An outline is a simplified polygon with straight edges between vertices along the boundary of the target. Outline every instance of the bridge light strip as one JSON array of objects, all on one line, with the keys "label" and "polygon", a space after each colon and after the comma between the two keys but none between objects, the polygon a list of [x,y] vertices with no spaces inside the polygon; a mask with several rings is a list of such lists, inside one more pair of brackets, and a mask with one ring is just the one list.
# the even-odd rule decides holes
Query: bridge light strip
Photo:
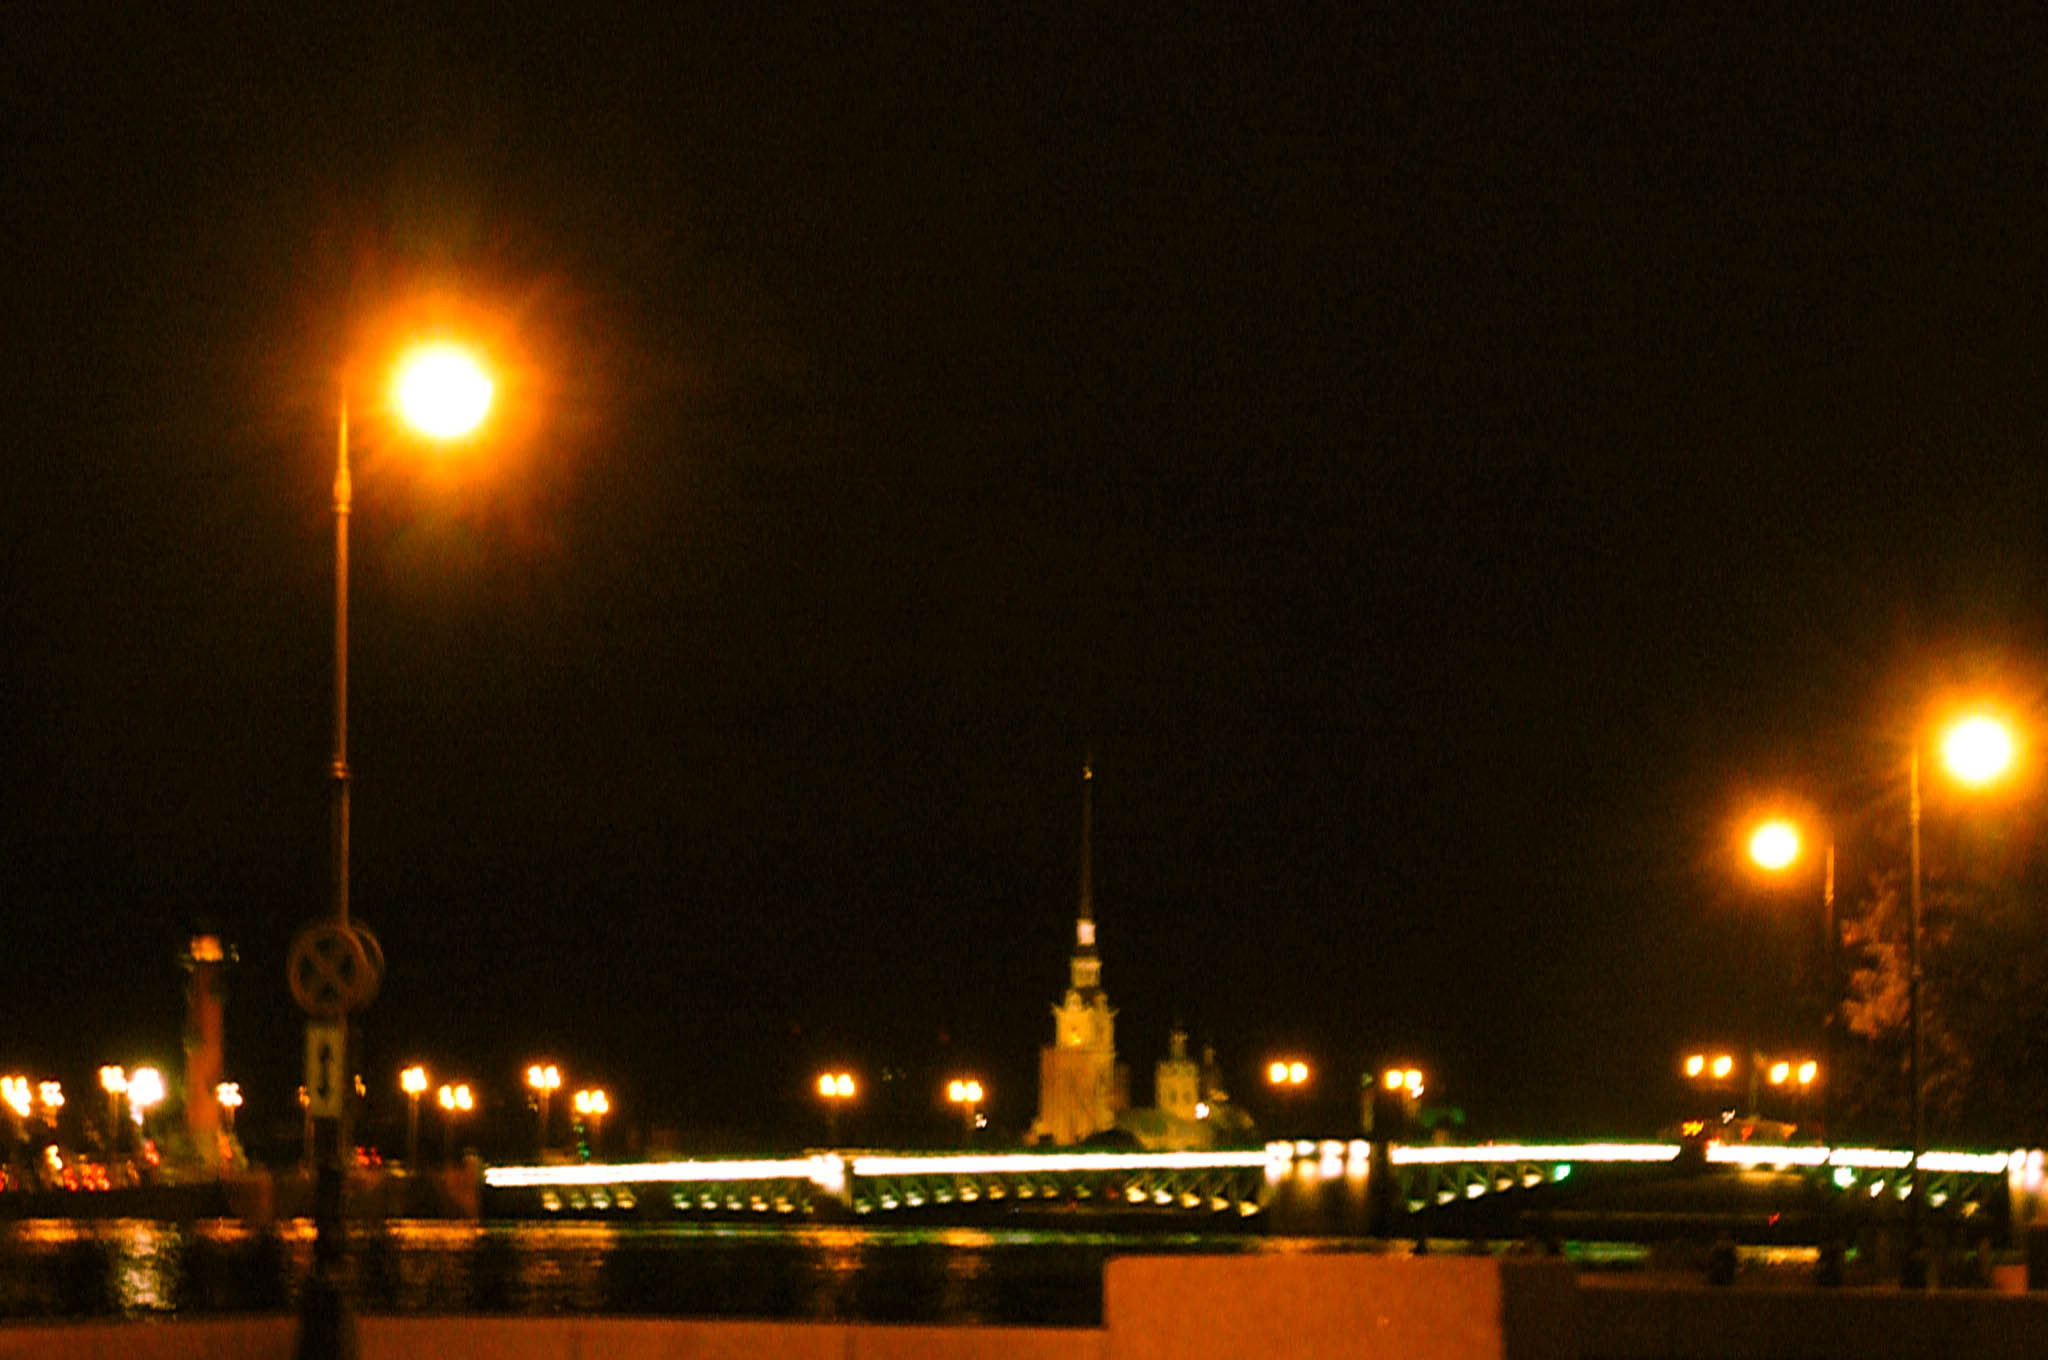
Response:
[{"label": "bridge light strip", "polygon": [[[1753,1144],[1714,1144],[1708,1146],[1705,1159],[1710,1163],[1740,1166],[1809,1167],[1829,1166],[1854,1170],[1905,1170],[1912,1163],[1910,1151],[1872,1148],[1831,1148],[1815,1145]],[[1949,1151],[1928,1151],[1922,1155],[1920,1166],[1926,1171],[1940,1173],[1997,1174],[2007,1170],[2010,1155],[2002,1153],[1983,1154]]]},{"label": "bridge light strip", "polygon": [[1534,1145],[1486,1144],[1467,1146],[1391,1146],[1389,1156],[1393,1165],[1489,1165],[1512,1162],[1606,1163],[1657,1163],[1677,1160],[1681,1150],[1677,1144],[1622,1143]]},{"label": "bridge light strip", "polygon": [[1956,1152],[1930,1151],[1922,1154],[1920,1164],[1923,1169],[1934,1172],[1989,1174],[2007,1171],[2009,1162],[2008,1154],[1999,1153],[1979,1154]]},{"label": "bridge light strip", "polygon": [[1124,1170],[1192,1170],[1266,1166],[1270,1158],[1265,1150],[1249,1151],[1141,1153],[1009,1154],[928,1156],[900,1155],[869,1155],[853,1157],[850,1170],[856,1178],[898,1175],[988,1175],[1010,1173],[1053,1173]]},{"label": "bridge light strip", "polygon": [[1734,1144],[1712,1143],[1705,1149],[1708,1163],[1732,1165],[1751,1168],[1762,1166],[1795,1166],[1814,1167],[1830,1164],[1830,1149],[1820,1146],[1756,1144]]},{"label": "bridge light strip", "polygon": [[699,1183],[780,1179],[809,1180],[824,1187],[843,1183],[844,1163],[837,1155],[822,1155],[804,1159],[683,1161],[650,1163],[491,1167],[484,1172],[485,1184],[494,1188],[609,1185],[690,1182]]},{"label": "bridge light strip", "polygon": [[1038,1172],[1049,1173],[1124,1170],[1179,1170],[1266,1166],[1271,1158],[1262,1150],[1214,1152],[949,1155],[945,1156],[885,1155],[856,1156],[850,1169],[855,1177],[927,1174],[971,1175]]}]

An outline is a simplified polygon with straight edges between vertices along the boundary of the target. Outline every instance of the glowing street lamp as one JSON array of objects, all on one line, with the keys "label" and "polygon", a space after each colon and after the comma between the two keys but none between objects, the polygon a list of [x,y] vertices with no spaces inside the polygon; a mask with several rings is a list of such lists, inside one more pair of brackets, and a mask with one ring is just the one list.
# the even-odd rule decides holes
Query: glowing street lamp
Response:
[{"label": "glowing street lamp", "polygon": [[974,1130],[983,1122],[979,1113],[979,1107],[984,1097],[984,1088],[976,1078],[949,1080],[947,1091],[948,1101],[961,1107],[964,1125],[964,1139],[971,1142]]},{"label": "glowing street lamp", "polygon": [[428,1087],[428,1077],[424,1066],[414,1065],[403,1070],[400,1075],[401,1088],[408,1098],[408,1120],[406,1165],[409,1171],[418,1165],[418,1121],[420,1097]]},{"label": "glowing street lamp", "polygon": [[18,1120],[25,1120],[30,1117],[33,1107],[33,1097],[30,1081],[25,1075],[0,1076],[0,1097]]},{"label": "glowing street lamp", "polygon": [[828,1143],[837,1143],[836,1130],[839,1108],[845,1103],[853,1099],[856,1093],[856,1083],[852,1074],[844,1071],[821,1073],[817,1080],[816,1089],[826,1106],[828,1126]]},{"label": "glowing street lamp", "polygon": [[443,1112],[444,1140],[443,1152],[444,1162],[452,1160],[452,1131],[454,1121],[458,1114],[466,1114],[474,1108],[474,1098],[470,1087],[466,1083],[451,1085],[445,1084],[439,1087],[436,1100]]},{"label": "glowing street lamp", "polygon": [[216,1087],[215,1093],[217,1102],[225,1114],[226,1131],[229,1135],[233,1134],[236,1111],[245,1103],[238,1082],[221,1082]]},{"label": "glowing street lamp", "polygon": [[[1837,961],[1840,934],[1836,911],[1836,846],[1831,837],[1825,849],[1822,889],[1822,901],[1827,937],[1825,955],[1824,1012],[1822,1031],[1823,1051],[1831,1065],[1835,1052]],[[1800,857],[1804,846],[1798,825],[1788,820],[1774,817],[1759,824],[1750,836],[1749,851],[1752,861],[1768,872],[1781,873],[1790,869]],[[1819,1128],[1824,1138],[1828,1126],[1827,1093],[1824,1087],[1819,1112]]]},{"label": "glowing street lamp", "polygon": [[[1912,1180],[1908,1264],[1913,1283],[1924,1283],[1919,1274],[1923,1264],[1918,1258],[1923,1238],[1925,1183],[1919,1168],[1925,1149],[1924,1054],[1922,1018],[1922,885],[1920,741],[1914,740],[1909,760],[1910,894],[1908,1010],[1909,1017],[1912,1144]],[[1945,730],[1940,743],[1944,763],[1953,778],[1967,787],[1983,787],[2001,777],[2013,763],[2017,745],[2010,729],[1996,719],[1979,713],[1958,721]]]},{"label": "glowing street lamp", "polygon": [[549,1104],[551,1093],[562,1085],[562,1078],[558,1067],[553,1064],[536,1064],[529,1066],[526,1075],[527,1085],[536,1093],[539,1119],[539,1149],[544,1157],[547,1143]]},{"label": "glowing street lamp", "polygon": [[587,1134],[585,1147],[594,1151],[598,1143],[600,1122],[609,1112],[608,1094],[602,1088],[578,1090],[573,1097],[573,1107],[576,1114],[585,1124]]},{"label": "glowing street lamp", "polygon": [[166,1089],[161,1073],[153,1067],[143,1067],[135,1070],[128,1078],[127,1098],[133,1120],[139,1129],[145,1129],[147,1112],[165,1099]]},{"label": "glowing street lamp", "polygon": [[[329,770],[332,781],[332,900],[327,939],[349,942],[365,980],[329,1022],[339,1032],[342,1070],[347,1070],[346,1012],[367,1002],[382,964],[381,948],[370,934],[350,921],[350,771],[347,755],[348,636],[348,529],[352,500],[350,461],[350,395],[345,385],[339,399],[333,500],[335,532],[334,699],[334,748]],[[342,1256],[342,1119],[329,1114],[316,1121],[311,1103],[306,1104],[308,1149],[318,1154],[314,1203],[315,1269],[302,1303],[302,1344],[322,1351],[337,1348],[343,1310],[339,1267]],[[492,387],[473,360],[459,363],[449,346],[436,345],[407,356],[396,371],[391,396],[401,418],[425,436],[443,441],[474,430],[489,408]],[[331,1124],[332,1135],[321,1140],[313,1137],[318,1123]]]},{"label": "glowing street lamp", "polygon": [[110,1159],[117,1153],[120,1140],[120,1109],[123,1098],[128,1088],[128,1079],[126,1071],[118,1065],[104,1065],[99,1070],[99,1079],[102,1090],[107,1094],[109,1108],[106,1153]]},{"label": "glowing street lamp", "polygon": [[1310,1075],[1310,1067],[1302,1060],[1283,1060],[1270,1062],[1267,1072],[1269,1084],[1275,1087],[1300,1087],[1308,1082]]}]

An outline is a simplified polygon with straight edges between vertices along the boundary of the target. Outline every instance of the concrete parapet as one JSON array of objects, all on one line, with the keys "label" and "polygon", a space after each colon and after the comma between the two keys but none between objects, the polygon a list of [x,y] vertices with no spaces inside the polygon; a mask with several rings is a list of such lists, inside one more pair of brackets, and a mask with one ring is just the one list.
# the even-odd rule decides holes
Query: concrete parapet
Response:
[{"label": "concrete parapet", "polygon": [[1305,1253],[1300,1255],[1125,1257],[1108,1262],[1103,1309],[1111,1360],[1188,1360],[1192,1357],[1257,1357],[1268,1360],[1302,1357],[1429,1357],[1444,1360],[1565,1360],[1577,1354],[1573,1271],[1561,1262],[1467,1257],[1406,1258],[1355,1253]]},{"label": "concrete parapet", "polygon": [[194,1320],[171,1323],[133,1323],[116,1320],[0,1326],[0,1360],[292,1360],[298,1333],[297,1319],[287,1317]]},{"label": "concrete parapet", "polygon": [[[1975,1290],[1922,1293],[1890,1289],[1726,1286],[1640,1277],[1578,1277],[1562,1261],[1475,1257],[1401,1257],[1313,1252],[1294,1255],[1136,1257],[1112,1259],[1107,1272],[1103,1328],[1051,1328],[606,1317],[362,1316],[355,1321],[360,1360],[596,1360],[722,1360],[755,1357],[827,1360],[1203,1360],[1211,1358],[1399,1357],[1403,1360],[1763,1360],[1767,1357],[1870,1360],[1949,1355],[1997,1359],[2048,1355],[2048,1296]],[[114,1320],[0,1325],[0,1360],[289,1360],[298,1337],[295,1318],[268,1316],[136,1323]]]}]

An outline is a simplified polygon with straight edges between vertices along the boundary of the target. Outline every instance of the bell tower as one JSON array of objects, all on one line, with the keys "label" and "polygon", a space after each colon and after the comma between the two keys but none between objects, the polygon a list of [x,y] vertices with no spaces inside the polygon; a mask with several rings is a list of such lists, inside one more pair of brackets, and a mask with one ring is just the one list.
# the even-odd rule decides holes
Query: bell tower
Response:
[{"label": "bell tower", "polygon": [[1092,878],[1092,758],[1082,770],[1082,815],[1079,896],[1069,986],[1061,1003],[1053,1008],[1055,1030],[1053,1043],[1042,1048],[1039,1115],[1032,1132],[1035,1140],[1069,1145],[1113,1125],[1116,1113],[1125,1102],[1115,1057],[1114,1022],[1116,1014],[1100,984],[1101,962],[1097,951]]}]

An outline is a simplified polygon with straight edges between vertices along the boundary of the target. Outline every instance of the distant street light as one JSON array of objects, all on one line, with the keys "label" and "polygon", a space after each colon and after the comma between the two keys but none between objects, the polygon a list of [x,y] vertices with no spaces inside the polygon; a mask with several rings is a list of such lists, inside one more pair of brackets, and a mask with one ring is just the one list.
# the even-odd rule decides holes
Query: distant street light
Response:
[{"label": "distant street light", "polygon": [[527,1085],[536,1093],[538,1106],[539,1152],[544,1160],[546,1151],[549,1126],[549,1105],[551,1093],[562,1085],[562,1078],[558,1067],[553,1064],[534,1064],[529,1067],[526,1074]]},{"label": "distant street light", "polygon": [[984,1097],[984,1089],[977,1079],[968,1078],[950,1080],[947,1090],[948,1101],[961,1107],[964,1125],[964,1140],[970,1142],[980,1122],[979,1107]]},{"label": "distant street light", "polygon": [[120,1109],[123,1098],[128,1088],[128,1078],[124,1069],[116,1065],[104,1065],[99,1070],[100,1087],[107,1094],[109,1107],[106,1154],[110,1161],[118,1154],[120,1140]]},{"label": "distant street light", "polygon": [[1310,1076],[1310,1067],[1302,1060],[1275,1060],[1269,1064],[1267,1073],[1269,1084],[1276,1087],[1298,1087],[1307,1083]]},{"label": "distant street light", "polygon": [[826,1107],[828,1130],[827,1144],[836,1144],[838,1114],[840,1106],[853,1099],[856,1093],[856,1084],[851,1072],[840,1071],[820,1074],[815,1086]]},{"label": "distant street light", "polygon": [[1411,1101],[1419,1100],[1424,1091],[1424,1076],[1419,1068],[1389,1068],[1383,1075],[1383,1084],[1390,1093],[1400,1093]]},{"label": "distant street light", "polygon": [[443,1112],[444,1139],[443,1148],[444,1163],[453,1161],[453,1123],[458,1115],[470,1112],[474,1106],[474,1098],[470,1087],[466,1084],[443,1085],[438,1090],[437,1101]]},{"label": "distant street light", "polygon": [[573,1093],[573,1109],[585,1127],[585,1150],[593,1155],[598,1145],[601,1121],[609,1112],[608,1094],[602,1089],[584,1089]]},{"label": "distant street light", "polygon": [[235,1115],[244,1102],[238,1082],[222,1082],[217,1085],[215,1093],[217,1101],[224,1113],[227,1132],[231,1137],[234,1131]]},{"label": "distant street light", "polygon": [[424,1066],[414,1065],[403,1070],[400,1075],[401,1088],[408,1098],[408,1117],[406,1166],[409,1173],[418,1166],[418,1123],[420,1098],[428,1086],[428,1077]]},{"label": "distant street light", "polygon": [[133,1120],[139,1129],[146,1131],[147,1112],[165,1099],[166,1089],[161,1073],[153,1067],[143,1067],[136,1070],[128,1077],[127,1098]]}]

